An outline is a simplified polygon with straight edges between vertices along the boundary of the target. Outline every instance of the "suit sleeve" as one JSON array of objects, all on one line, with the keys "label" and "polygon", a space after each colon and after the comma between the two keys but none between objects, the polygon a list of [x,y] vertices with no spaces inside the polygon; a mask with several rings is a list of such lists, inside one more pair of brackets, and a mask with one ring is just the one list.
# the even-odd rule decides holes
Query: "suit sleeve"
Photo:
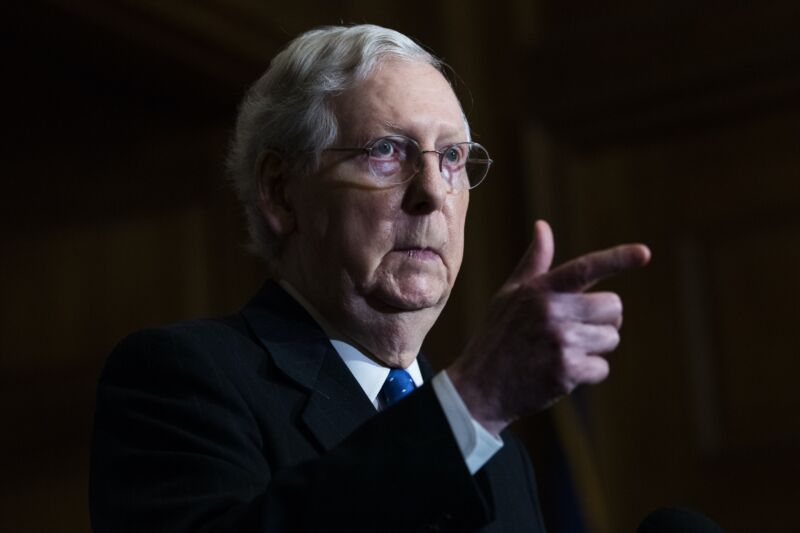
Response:
[{"label": "suit sleeve", "polygon": [[433,391],[427,385],[392,408],[370,419],[335,448],[312,460],[294,465],[270,465],[264,456],[264,432],[236,383],[209,357],[177,335],[162,329],[129,336],[111,355],[99,382],[90,474],[90,501],[93,529],[98,532],[173,532],[361,531],[474,530],[485,524],[492,514],[481,491],[468,472]]}]

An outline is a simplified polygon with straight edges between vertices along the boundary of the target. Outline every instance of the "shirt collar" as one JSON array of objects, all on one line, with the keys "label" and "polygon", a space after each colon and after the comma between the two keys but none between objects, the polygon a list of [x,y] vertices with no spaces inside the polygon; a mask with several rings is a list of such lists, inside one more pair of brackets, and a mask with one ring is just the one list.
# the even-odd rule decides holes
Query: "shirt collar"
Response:
[{"label": "shirt collar", "polygon": [[[380,408],[378,396],[391,369],[369,358],[355,347],[344,341],[332,339],[331,343],[345,364],[351,372],[369,399],[376,408]],[[415,358],[410,366],[405,369],[411,376],[416,386],[421,386],[423,382],[418,362]]]},{"label": "shirt collar", "polygon": [[[335,350],[348,368],[367,396],[376,408],[380,408],[378,396],[391,369],[368,357],[352,344],[343,339],[343,335],[338,334],[335,330],[304,297],[285,280],[278,280],[279,285],[303,307],[319,325],[328,337]],[[416,357],[406,370],[418,388],[424,383]]]}]

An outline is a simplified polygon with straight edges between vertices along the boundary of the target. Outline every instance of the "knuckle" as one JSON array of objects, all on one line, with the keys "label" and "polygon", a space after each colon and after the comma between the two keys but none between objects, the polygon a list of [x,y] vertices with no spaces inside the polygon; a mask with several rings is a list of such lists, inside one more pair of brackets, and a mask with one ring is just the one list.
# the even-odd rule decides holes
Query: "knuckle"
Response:
[{"label": "knuckle", "polygon": [[561,333],[561,337],[564,343],[565,344],[571,346],[579,345],[582,337],[580,329],[578,325],[571,323],[565,323],[560,327]]}]

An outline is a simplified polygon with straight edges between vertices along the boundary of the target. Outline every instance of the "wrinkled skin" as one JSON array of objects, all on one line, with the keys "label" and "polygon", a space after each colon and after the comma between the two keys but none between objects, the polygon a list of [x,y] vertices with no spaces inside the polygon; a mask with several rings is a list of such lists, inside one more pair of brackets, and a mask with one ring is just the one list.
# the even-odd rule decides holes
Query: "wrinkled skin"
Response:
[{"label": "wrinkled skin", "polygon": [[583,292],[601,279],[646,264],[651,256],[648,248],[638,244],[624,245],[582,256],[551,270],[554,247],[552,231],[545,221],[536,223],[534,240],[515,271],[494,297],[484,327],[471,340],[464,353],[447,371],[456,388],[474,417],[489,431],[496,434],[517,418],[543,410],[581,384],[602,382],[609,373],[608,361],[602,356],[618,347],[623,304],[617,294],[605,292],[588,293]]},{"label": "wrinkled skin", "polygon": [[[424,154],[422,170],[407,183],[384,189],[370,187],[364,176],[368,171],[362,158],[346,152],[323,152],[321,168],[312,175],[285,179],[282,201],[288,206],[274,231],[284,234],[285,247],[276,270],[316,308],[338,331],[372,357],[388,366],[407,367],[415,359],[423,340],[446,303],[462,262],[464,227],[470,191],[451,192],[439,171],[437,154]],[[340,131],[336,147],[360,147],[381,136],[403,134],[416,140],[424,150],[435,150],[468,138],[460,104],[442,74],[430,65],[391,60],[380,63],[365,82],[336,98],[334,105]],[[264,199],[267,221],[276,218],[270,211],[272,198]]]}]

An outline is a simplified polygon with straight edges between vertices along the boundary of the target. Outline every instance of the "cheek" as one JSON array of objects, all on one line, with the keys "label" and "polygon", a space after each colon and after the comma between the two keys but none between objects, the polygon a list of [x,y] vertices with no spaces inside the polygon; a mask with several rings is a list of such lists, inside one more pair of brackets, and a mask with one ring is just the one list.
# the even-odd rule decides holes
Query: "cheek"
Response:
[{"label": "cheek", "polygon": [[463,255],[465,223],[469,200],[469,192],[464,192],[459,196],[454,198],[452,202],[449,206],[448,226],[451,256],[453,269],[457,272],[460,266]]},{"label": "cheek", "polygon": [[330,215],[331,236],[341,244],[345,266],[360,277],[368,275],[374,271],[385,254],[392,248],[394,241],[394,221],[390,202],[373,191],[364,198],[347,198],[339,204],[342,207]]}]

